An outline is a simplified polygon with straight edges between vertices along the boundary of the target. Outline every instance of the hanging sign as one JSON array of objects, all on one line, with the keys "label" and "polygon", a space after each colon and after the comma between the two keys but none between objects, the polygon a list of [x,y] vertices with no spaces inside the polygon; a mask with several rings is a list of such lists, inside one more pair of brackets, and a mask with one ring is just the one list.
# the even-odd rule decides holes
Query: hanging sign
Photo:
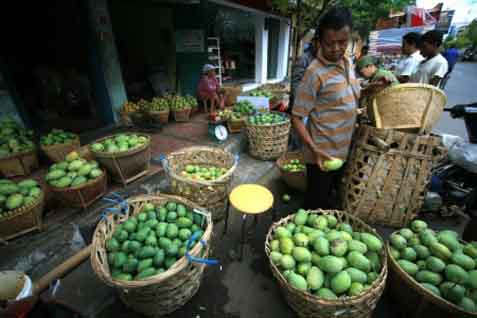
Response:
[{"label": "hanging sign", "polygon": [[249,101],[255,108],[257,112],[268,112],[270,108],[269,107],[269,100],[271,100],[267,97],[244,96],[238,96],[237,98],[237,102],[244,101]]}]

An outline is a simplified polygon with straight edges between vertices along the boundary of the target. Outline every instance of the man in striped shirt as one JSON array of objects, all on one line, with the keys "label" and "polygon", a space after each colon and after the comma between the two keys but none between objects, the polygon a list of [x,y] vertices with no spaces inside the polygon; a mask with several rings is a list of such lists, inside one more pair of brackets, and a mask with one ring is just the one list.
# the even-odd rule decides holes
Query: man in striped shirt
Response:
[{"label": "man in striped shirt", "polygon": [[[296,92],[294,107],[292,113],[292,122],[298,134],[305,145],[304,150],[305,161],[307,165],[307,190],[305,204],[307,209],[326,208],[336,208],[336,204],[329,201],[333,185],[339,181],[340,169],[333,171],[327,171],[324,165],[325,161],[337,158],[346,161],[356,120],[357,109],[359,96],[359,83],[355,76],[355,72],[351,63],[344,55],[350,38],[352,26],[351,15],[348,9],[340,8],[332,8],[323,16],[318,27],[320,46],[317,56],[309,66]],[[301,120],[306,117],[310,117],[306,125]]]}]

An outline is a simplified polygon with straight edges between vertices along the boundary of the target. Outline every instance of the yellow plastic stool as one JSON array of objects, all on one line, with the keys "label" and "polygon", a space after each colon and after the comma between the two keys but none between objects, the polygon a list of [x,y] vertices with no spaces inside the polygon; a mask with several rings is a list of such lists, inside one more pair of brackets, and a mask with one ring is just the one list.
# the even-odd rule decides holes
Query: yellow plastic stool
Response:
[{"label": "yellow plastic stool", "polygon": [[244,184],[236,187],[230,193],[226,211],[224,230],[224,234],[227,233],[229,213],[231,205],[242,214],[241,238],[240,261],[243,256],[243,250],[245,243],[245,235],[246,219],[247,215],[255,215],[255,226],[258,220],[257,217],[271,209],[272,211],[272,219],[275,220],[275,212],[273,208],[274,198],[272,193],[266,188],[260,185],[254,184]]}]

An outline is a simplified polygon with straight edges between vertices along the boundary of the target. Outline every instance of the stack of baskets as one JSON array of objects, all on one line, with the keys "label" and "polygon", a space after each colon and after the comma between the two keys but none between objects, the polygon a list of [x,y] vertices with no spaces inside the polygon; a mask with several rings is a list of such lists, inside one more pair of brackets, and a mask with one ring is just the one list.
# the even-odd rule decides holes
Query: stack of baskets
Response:
[{"label": "stack of baskets", "polygon": [[6,157],[0,158],[0,174],[6,177],[25,176],[30,175],[34,170],[38,168],[38,158],[36,148],[28,151],[17,153],[12,154]]},{"label": "stack of baskets", "polygon": [[41,231],[42,229],[42,219],[45,202],[44,190],[35,201],[28,205],[24,206],[12,211],[11,216],[0,218],[0,239],[5,240],[9,240],[25,234],[36,230]]},{"label": "stack of baskets", "polygon": [[[377,278],[367,291],[352,297],[341,297],[336,300],[320,298],[306,291],[298,289],[290,285],[287,280],[270,258],[272,237],[278,227],[283,226],[293,221],[294,214],[286,217],[272,225],[267,235],[265,246],[266,253],[269,258],[272,274],[279,283],[281,291],[290,307],[295,311],[300,318],[326,318],[333,317],[356,318],[370,318],[384,290],[387,276],[387,258],[384,248],[380,255],[382,268]],[[338,223],[345,222],[350,224],[354,231],[361,231],[374,234],[377,238],[379,236],[376,231],[359,219],[345,212],[333,210],[318,210],[314,211],[309,211],[309,214],[324,215],[333,215],[338,221]]]},{"label": "stack of baskets", "polygon": [[[149,141],[142,146],[126,151],[117,153],[99,152],[92,151],[95,158],[108,172],[114,181],[119,182],[125,185],[147,174],[150,167],[151,152],[150,145],[150,136],[142,134],[136,134],[139,136],[145,136]],[[108,136],[95,141],[95,143],[100,143],[105,140],[110,138],[113,136]]]},{"label": "stack of baskets", "polygon": [[[171,201],[182,204],[189,208],[200,209],[198,205],[179,197],[163,195],[143,196],[128,199],[129,209],[125,215],[117,216],[109,215],[98,224],[93,237],[91,256],[91,265],[97,276],[105,283],[118,291],[121,299],[128,307],[146,316],[161,316],[166,315],[180,308],[192,298],[199,289],[206,264],[191,262],[185,256],[181,258],[165,272],[140,280],[129,281],[112,279],[106,251],[105,243],[112,235],[116,227],[127,220],[131,216],[138,214],[146,203],[161,205]],[[207,242],[210,242],[213,228],[212,220],[209,216],[206,220],[206,227],[201,239],[205,244],[196,244],[188,253],[193,257],[207,257],[209,250]]]},{"label": "stack of baskets", "polygon": [[157,122],[161,124],[167,124],[169,120],[170,110],[168,109],[164,109],[166,110],[156,111],[150,111],[149,113],[152,118]]},{"label": "stack of baskets", "polygon": [[249,152],[253,157],[264,160],[270,160],[277,159],[287,151],[291,122],[288,116],[286,120],[280,123],[263,125],[255,124],[251,124],[248,120],[246,123],[246,128],[249,145]]},{"label": "stack of baskets", "polygon": [[[172,193],[188,199],[207,209],[212,215],[213,220],[216,221],[223,219],[225,215],[228,197],[228,193],[230,189],[233,176],[237,163],[233,155],[225,150],[218,148],[197,146],[182,149],[176,152],[171,153],[166,157],[167,163],[167,168],[165,169],[169,179],[170,188]],[[212,166],[220,168],[226,168],[227,172],[219,178],[214,180],[194,180],[180,175],[187,165],[191,165]]]},{"label": "stack of baskets", "polygon": [[66,155],[75,150],[79,148],[80,148],[80,141],[77,135],[74,140],[72,142],[66,143],[57,144],[49,145],[43,145],[42,144],[41,149],[48,157],[48,158],[54,162],[58,162],[63,161]]},{"label": "stack of baskets", "polygon": [[411,134],[394,130],[382,130],[370,126],[362,125],[356,133],[356,142],[353,147],[345,174],[343,188],[343,195],[344,209],[368,223],[399,227],[403,226],[416,217],[422,204],[426,188],[431,176],[431,169],[436,162],[441,159],[445,151],[441,145],[441,139],[435,136]]}]

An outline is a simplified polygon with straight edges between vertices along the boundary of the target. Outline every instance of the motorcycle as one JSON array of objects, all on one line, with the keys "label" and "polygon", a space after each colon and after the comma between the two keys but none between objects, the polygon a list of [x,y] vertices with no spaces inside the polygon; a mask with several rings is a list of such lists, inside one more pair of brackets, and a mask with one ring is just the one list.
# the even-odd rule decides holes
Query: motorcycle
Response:
[{"label": "motorcycle", "polygon": [[462,60],[465,61],[472,61],[476,59],[477,59],[477,47],[476,45],[472,45],[471,47],[466,49],[463,54]]}]

